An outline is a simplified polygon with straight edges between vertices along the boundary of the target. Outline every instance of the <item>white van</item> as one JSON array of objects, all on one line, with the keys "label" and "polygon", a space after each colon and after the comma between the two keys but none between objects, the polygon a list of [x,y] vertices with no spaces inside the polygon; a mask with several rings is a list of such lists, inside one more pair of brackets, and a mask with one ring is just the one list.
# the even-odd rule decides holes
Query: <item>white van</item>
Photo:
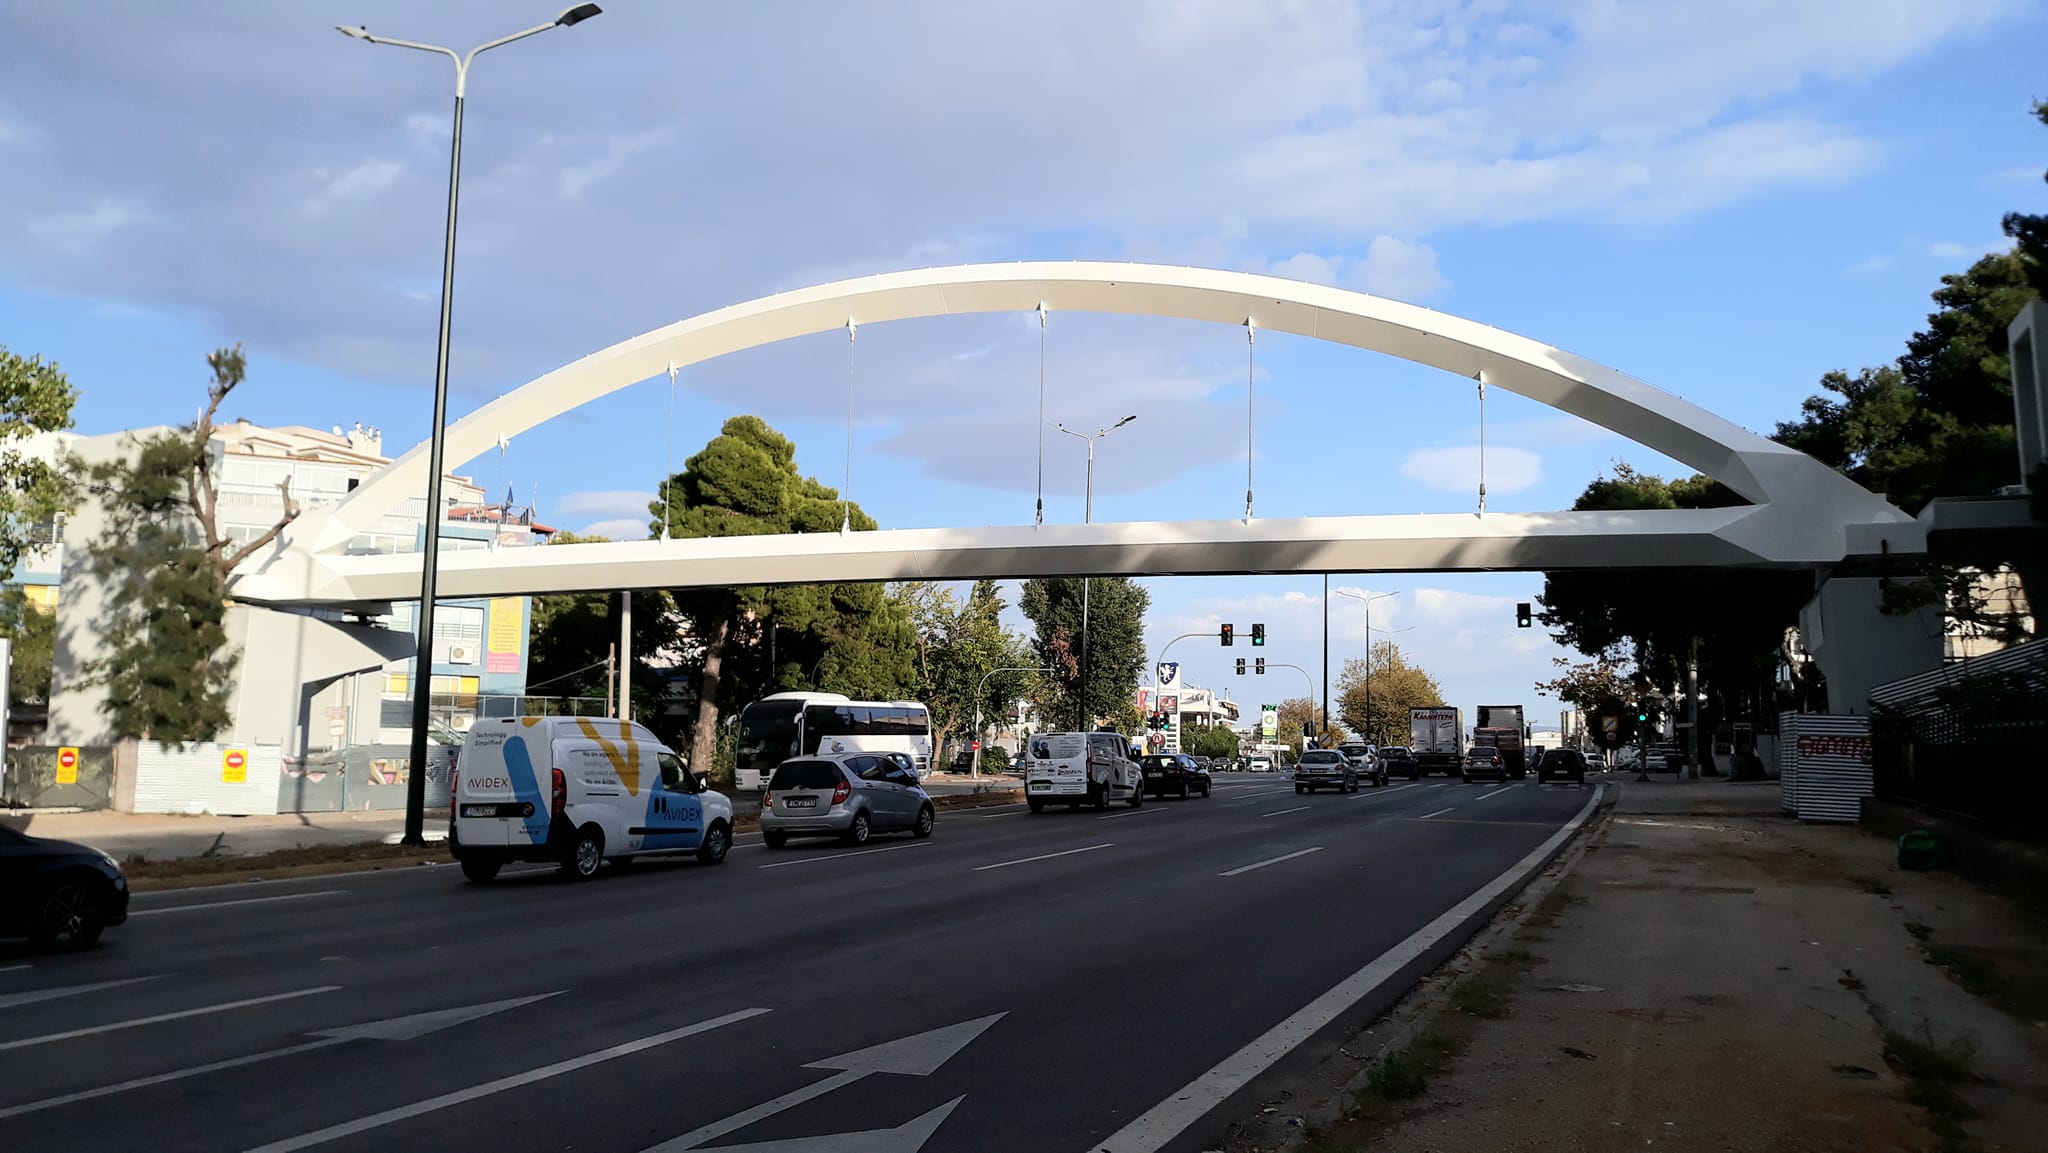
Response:
[{"label": "white van", "polygon": [[693,852],[705,863],[721,863],[731,845],[732,809],[728,797],[711,790],[645,727],[617,719],[564,717],[479,718],[469,732],[456,765],[449,843],[467,878],[479,883],[491,880],[505,863],[516,861],[554,862],[569,876],[587,880],[605,863],[645,854]]},{"label": "white van", "polygon": [[1124,735],[1112,732],[1078,733],[1038,733],[1029,738],[1026,795],[1030,812],[1041,813],[1047,803],[1065,803],[1074,808],[1085,802],[1102,809],[1113,799],[1121,799],[1134,809],[1144,802],[1142,769]]}]

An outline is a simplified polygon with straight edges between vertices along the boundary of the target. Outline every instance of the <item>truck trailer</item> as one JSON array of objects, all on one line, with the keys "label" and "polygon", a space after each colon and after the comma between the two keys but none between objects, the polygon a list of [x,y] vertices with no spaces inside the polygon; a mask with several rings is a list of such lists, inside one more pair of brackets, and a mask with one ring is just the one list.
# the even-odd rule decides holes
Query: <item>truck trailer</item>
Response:
[{"label": "truck trailer", "polygon": [[1461,710],[1454,707],[1436,706],[1411,708],[1410,748],[1420,771],[1425,774],[1438,771],[1451,775],[1459,774],[1464,754],[1464,729]]},{"label": "truck trailer", "polygon": [[1480,705],[1476,709],[1473,743],[1494,746],[1500,751],[1506,776],[1518,779],[1527,776],[1526,736],[1527,731],[1523,707],[1519,705],[1499,706]]}]

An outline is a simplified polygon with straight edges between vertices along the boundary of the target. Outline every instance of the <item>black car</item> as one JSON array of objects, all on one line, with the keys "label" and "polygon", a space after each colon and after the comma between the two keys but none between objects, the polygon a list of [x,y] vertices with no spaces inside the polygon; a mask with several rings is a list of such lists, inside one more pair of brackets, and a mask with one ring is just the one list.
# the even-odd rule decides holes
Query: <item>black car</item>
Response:
[{"label": "black car", "polygon": [[1193,757],[1183,754],[1164,753],[1144,755],[1140,760],[1145,792],[1152,795],[1187,797],[1192,796],[1209,797],[1212,785],[1209,772],[1198,764]]},{"label": "black car", "polygon": [[1588,765],[1584,752],[1572,749],[1553,749],[1545,752],[1536,767],[1536,777],[1538,784],[1550,780],[1571,780],[1582,785],[1585,781]]},{"label": "black car", "polygon": [[1399,774],[1410,780],[1418,780],[1422,775],[1422,768],[1408,746],[1383,746],[1378,749],[1380,760],[1387,772]]},{"label": "black car", "polygon": [[60,943],[79,948],[95,943],[105,928],[125,922],[129,897],[128,884],[117,862],[102,852],[81,844],[31,837],[0,824],[0,937],[26,937],[41,947]]}]

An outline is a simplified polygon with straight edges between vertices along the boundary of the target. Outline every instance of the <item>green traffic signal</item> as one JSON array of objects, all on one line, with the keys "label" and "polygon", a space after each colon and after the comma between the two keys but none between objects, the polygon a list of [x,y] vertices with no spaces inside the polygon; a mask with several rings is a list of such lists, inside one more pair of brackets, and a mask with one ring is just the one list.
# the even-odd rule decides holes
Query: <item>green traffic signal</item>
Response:
[{"label": "green traffic signal", "polygon": [[1254,623],[1252,627],[1252,638],[1251,643],[1255,646],[1263,646],[1265,643],[1265,627],[1263,623]]}]

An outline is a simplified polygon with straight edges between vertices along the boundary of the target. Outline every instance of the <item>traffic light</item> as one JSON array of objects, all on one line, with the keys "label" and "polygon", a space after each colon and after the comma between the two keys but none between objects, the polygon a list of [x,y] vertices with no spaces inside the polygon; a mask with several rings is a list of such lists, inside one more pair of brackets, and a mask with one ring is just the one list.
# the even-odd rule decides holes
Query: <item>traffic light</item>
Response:
[{"label": "traffic light", "polygon": [[1530,628],[1533,624],[1532,607],[1530,602],[1518,602],[1517,607],[1516,623],[1518,628]]},{"label": "traffic light", "polygon": [[1649,719],[1647,710],[1639,709],[1636,718],[1639,723],[1646,723]]},{"label": "traffic light", "polygon": [[1222,646],[1228,647],[1234,645],[1234,625],[1230,623],[1222,623],[1220,631],[1220,642]]},{"label": "traffic light", "polygon": [[1246,674],[1246,661],[1243,657],[1235,660],[1235,675],[1242,676]]},{"label": "traffic light", "polygon": [[1256,675],[1264,675],[1266,671],[1266,662],[1264,657],[1256,658],[1255,670]]},{"label": "traffic light", "polygon": [[1265,627],[1263,623],[1254,623],[1252,627],[1252,645],[1256,647],[1265,645]]}]

